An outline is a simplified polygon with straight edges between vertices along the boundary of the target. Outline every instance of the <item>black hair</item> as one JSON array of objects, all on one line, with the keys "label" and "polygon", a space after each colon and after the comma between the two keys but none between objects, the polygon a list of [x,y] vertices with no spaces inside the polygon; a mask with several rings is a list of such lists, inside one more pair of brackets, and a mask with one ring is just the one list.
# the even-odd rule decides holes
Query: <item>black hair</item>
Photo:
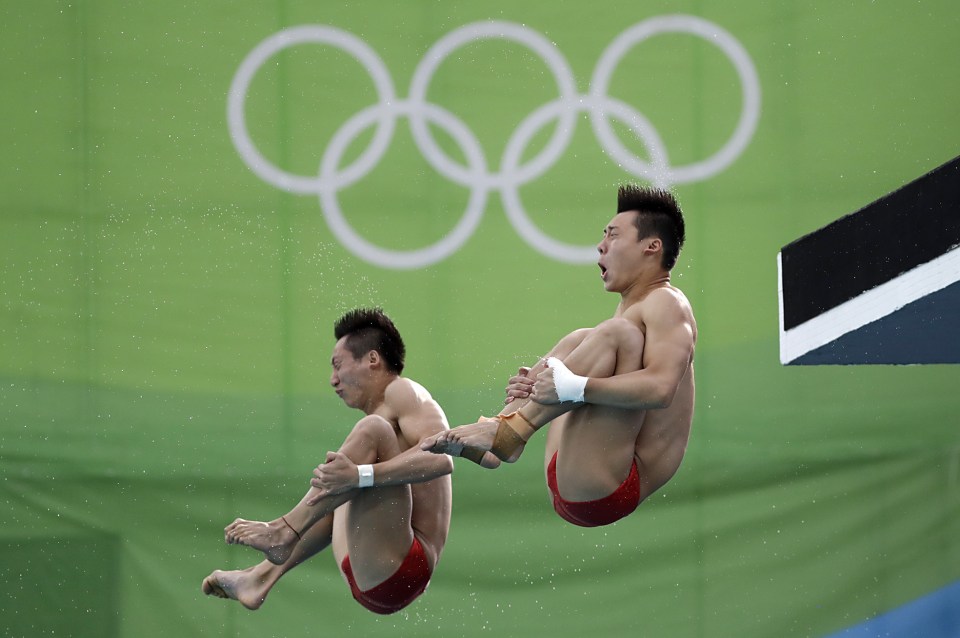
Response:
[{"label": "black hair", "polygon": [[663,244],[662,266],[669,271],[674,267],[685,239],[685,225],[680,205],[672,193],[663,189],[629,184],[619,186],[618,195],[617,213],[636,211],[635,223],[638,233],[638,240],[653,236],[660,238]]},{"label": "black hair", "polygon": [[336,321],[334,327],[334,335],[337,340],[347,337],[343,344],[356,360],[371,350],[376,350],[386,363],[387,369],[397,374],[402,374],[405,357],[405,347],[399,332],[390,318],[383,312],[382,308],[360,308],[349,311]]}]

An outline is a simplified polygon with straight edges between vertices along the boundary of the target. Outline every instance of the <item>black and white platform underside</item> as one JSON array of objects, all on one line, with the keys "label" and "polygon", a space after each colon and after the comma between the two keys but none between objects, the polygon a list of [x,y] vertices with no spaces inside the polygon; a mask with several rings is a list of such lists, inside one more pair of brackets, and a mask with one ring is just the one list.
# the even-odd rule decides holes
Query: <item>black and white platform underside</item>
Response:
[{"label": "black and white platform underside", "polygon": [[783,365],[924,364],[960,363],[960,156],[861,209],[785,246],[778,255],[780,335],[780,358]]}]

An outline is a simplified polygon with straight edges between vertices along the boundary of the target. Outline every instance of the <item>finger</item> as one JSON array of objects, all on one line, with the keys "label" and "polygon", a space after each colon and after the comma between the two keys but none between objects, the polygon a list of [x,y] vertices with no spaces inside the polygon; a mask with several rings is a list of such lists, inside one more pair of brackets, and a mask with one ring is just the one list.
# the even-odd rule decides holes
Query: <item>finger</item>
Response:
[{"label": "finger", "polygon": [[526,377],[530,372],[531,368],[524,366],[520,366],[518,370],[518,375]]},{"label": "finger", "polygon": [[224,529],[225,535],[230,533],[237,528],[237,526],[243,522],[243,519],[236,519]]},{"label": "finger", "polygon": [[542,370],[537,376],[536,381],[540,381],[542,379],[553,379],[554,373],[554,369],[547,367]]},{"label": "finger", "polygon": [[444,432],[441,436],[437,436],[434,441],[432,446],[427,450],[436,454],[444,454],[449,444],[449,441],[447,437],[447,432]]},{"label": "finger", "polygon": [[328,451],[326,454],[326,462],[329,463],[336,459],[338,455],[338,453],[333,451]]},{"label": "finger", "polygon": [[516,399],[512,396],[510,396],[508,395],[505,400],[504,403],[505,405],[510,403],[514,401]]},{"label": "finger", "polygon": [[321,491],[311,497],[307,501],[307,505],[312,506],[316,505],[318,503],[327,495],[326,491],[321,490]]}]

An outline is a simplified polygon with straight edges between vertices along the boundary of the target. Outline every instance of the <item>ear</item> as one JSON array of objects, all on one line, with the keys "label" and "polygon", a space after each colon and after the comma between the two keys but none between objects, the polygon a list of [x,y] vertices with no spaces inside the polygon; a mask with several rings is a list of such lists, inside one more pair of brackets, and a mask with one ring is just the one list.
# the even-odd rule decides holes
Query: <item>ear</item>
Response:
[{"label": "ear", "polygon": [[382,360],[381,356],[379,352],[375,350],[370,350],[366,356],[366,361],[373,367],[378,367]]},{"label": "ear", "polygon": [[663,248],[662,241],[659,237],[653,237],[649,239],[649,243],[646,248],[644,252],[657,253],[662,252]]}]

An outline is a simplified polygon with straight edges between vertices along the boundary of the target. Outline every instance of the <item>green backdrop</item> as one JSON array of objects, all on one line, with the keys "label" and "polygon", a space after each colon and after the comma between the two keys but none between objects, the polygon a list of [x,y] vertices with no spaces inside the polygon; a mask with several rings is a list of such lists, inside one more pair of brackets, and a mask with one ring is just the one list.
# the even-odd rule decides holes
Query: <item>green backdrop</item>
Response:
[{"label": "green backdrop", "polygon": [[[529,2],[201,3],[43,0],[0,4],[0,186],[0,627],[4,636],[482,636],[824,636],[960,580],[960,447],[956,367],[784,368],[778,364],[776,254],[782,245],[868,203],[958,154],[960,12],[954,2]],[[600,143],[587,114],[626,103],[640,120],[613,120],[613,133],[633,157],[655,157],[657,138],[671,167],[700,163],[725,148],[747,103],[737,68],[712,36],[660,32],[626,49],[610,77],[606,101],[581,98],[568,145],[531,180],[519,168],[492,179],[525,117],[558,97],[557,82],[539,55],[512,39],[465,43],[438,62],[427,91],[432,139],[469,180],[439,171],[418,147],[404,108],[416,70],[433,45],[463,26],[496,19],[538,35],[570,65],[574,95],[587,96],[596,63],[617,37],[646,20],[676,13],[710,22],[739,43],[756,72],[760,118],[722,170],[680,183],[663,171],[687,211],[688,245],[674,274],[700,320],[697,411],[688,455],[675,479],[628,519],[606,529],[575,529],[554,515],[546,497],[538,441],[519,464],[491,473],[457,463],[450,542],[428,593],[399,615],[378,618],[353,602],[327,554],[284,578],[259,612],[200,595],[200,580],[214,568],[244,568],[257,558],[249,549],[223,545],[221,528],[235,517],[273,518],[298,499],[323,452],[336,447],[357,417],[327,388],[333,320],[347,308],[378,303],[392,315],[408,342],[408,375],[429,387],[456,424],[498,408],[506,379],[566,332],[610,317],[617,299],[603,292],[595,265],[568,263],[538,251],[510,224],[502,195],[512,175],[524,210],[537,229],[562,242],[590,247],[613,212],[616,184],[641,178]],[[358,129],[330,174],[345,182],[344,166],[366,169],[338,190],[318,178],[325,153],[345,122],[378,100],[372,79],[355,56],[335,46],[301,43],[276,52],[252,76],[243,109],[250,138],[266,162],[303,179],[300,190],[268,181],[252,170],[229,134],[228,94],[243,61],[268,37],[301,25],[325,25],[366,44],[390,75],[396,128],[378,160],[361,165],[375,128]],[[450,235],[473,193],[485,194],[476,227],[451,254],[425,266],[396,270],[357,255],[330,229],[324,197],[335,196],[349,225],[365,240],[394,251],[416,251]],[[548,147],[557,121],[535,128],[520,156],[526,163]]]}]

